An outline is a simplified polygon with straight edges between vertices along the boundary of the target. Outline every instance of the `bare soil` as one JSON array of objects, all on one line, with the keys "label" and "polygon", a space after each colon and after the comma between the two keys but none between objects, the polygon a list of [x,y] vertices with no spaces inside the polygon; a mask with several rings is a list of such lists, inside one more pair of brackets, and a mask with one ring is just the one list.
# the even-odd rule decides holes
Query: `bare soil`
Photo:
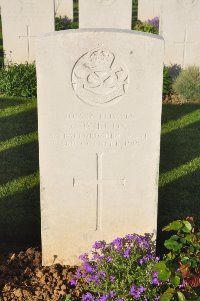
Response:
[{"label": "bare soil", "polygon": [[24,251],[7,253],[0,250],[0,301],[24,301],[22,300],[31,301],[41,300],[50,301],[59,301],[64,295],[71,294],[73,301],[80,300],[79,294],[80,296],[81,287],[76,287],[76,289],[70,285],[70,280],[71,274],[76,271],[76,267],[56,265],[49,267],[42,267],[41,252],[40,248],[29,248]]}]

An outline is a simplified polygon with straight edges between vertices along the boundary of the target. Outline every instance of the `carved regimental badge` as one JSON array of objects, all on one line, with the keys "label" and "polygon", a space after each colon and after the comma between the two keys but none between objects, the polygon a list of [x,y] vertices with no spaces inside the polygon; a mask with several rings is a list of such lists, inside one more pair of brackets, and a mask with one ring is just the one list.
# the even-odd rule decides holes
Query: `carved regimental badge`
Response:
[{"label": "carved regimental badge", "polygon": [[116,1],[114,0],[96,0],[97,2],[98,3],[102,5],[110,5],[114,3]]},{"label": "carved regimental badge", "polygon": [[179,3],[185,7],[188,7],[196,4],[197,2],[197,0],[179,0]]},{"label": "carved regimental badge", "polygon": [[118,101],[126,93],[126,89],[128,84],[128,73],[126,68],[119,63],[117,59],[113,53],[105,49],[98,49],[87,53],[80,58],[75,65],[72,72],[72,84],[75,92],[80,99],[86,103],[91,105],[100,106],[108,104],[113,104]]}]

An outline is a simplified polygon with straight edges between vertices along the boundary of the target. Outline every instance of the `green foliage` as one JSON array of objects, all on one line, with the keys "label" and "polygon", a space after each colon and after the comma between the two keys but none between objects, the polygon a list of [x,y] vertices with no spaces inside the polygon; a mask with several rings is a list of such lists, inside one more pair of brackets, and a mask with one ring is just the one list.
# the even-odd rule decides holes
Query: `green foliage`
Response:
[{"label": "green foliage", "polygon": [[194,224],[193,218],[187,218],[187,220],[180,220],[174,221],[165,227],[164,226],[163,231],[174,231],[177,233],[171,236],[164,244],[169,251],[169,253],[164,256],[163,260],[155,265],[155,269],[158,273],[158,278],[160,281],[164,281],[168,280],[170,284],[170,288],[168,288],[162,296],[160,300],[162,301],[179,300],[177,301],[195,300],[199,296],[200,280],[200,231]]},{"label": "green foliage", "polygon": [[73,22],[67,17],[56,17],[55,20],[55,27],[56,31],[71,29],[77,29],[78,27],[78,22]]},{"label": "green foliage", "polygon": [[168,67],[164,66],[163,73],[163,95],[166,96],[164,95],[169,95],[171,93],[172,89],[172,82],[173,82],[172,78],[170,74],[170,67]]},{"label": "green foliage", "polygon": [[36,67],[35,64],[15,64],[9,63],[11,64],[6,65],[1,69],[0,70],[0,93],[4,94],[8,96],[13,96],[24,97],[29,98],[36,97],[37,93]]},{"label": "green foliage", "polygon": [[147,22],[138,21],[133,25],[133,29],[137,31],[140,31],[149,33],[158,34],[158,29],[154,26],[151,24]]},{"label": "green foliage", "polygon": [[154,273],[153,268],[155,264],[159,260],[154,253],[154,243],[151,239],[150,235],[141,236],[134,234],[130,234],[123,238],[116,238],[112,243],[108,244],[104,241],[98,241],[94,243],[91,254],[84,254],[79,257],[83,262],[82,266],[77,270],[76,274],[72,277],[71,284],[74,285],[78,285],[80,279],[84,279],[86,283],[82,285],[84,294],[82,296],[82,300],[99,301],[109,301],[124,300],[129,301],[137,299],[138,300],[158,300],[160,295],[160,288],[157,277],[157,273]]},{"label": "green foliage", "polygon": [[184,70],[183,69],[175,80],[173,86],[173,88],[176,94],[184,101],[200,101],[200,68],[196,66],[190,66]]}]

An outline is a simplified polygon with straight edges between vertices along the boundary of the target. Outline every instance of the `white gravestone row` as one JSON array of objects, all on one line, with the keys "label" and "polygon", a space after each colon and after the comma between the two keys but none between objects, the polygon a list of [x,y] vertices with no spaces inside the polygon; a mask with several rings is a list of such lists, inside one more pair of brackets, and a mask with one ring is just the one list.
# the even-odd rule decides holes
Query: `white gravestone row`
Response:
[{"label": "white gravestone row", "polygon": [[127,29],[131,29],[132,19],[132,0],[125,0],[127,1],[121,0],[79,0],[79,28],[114,28]]},{"label": "white gravestone row", "polygon": [[164,37],[165,43],[165,56],[164,61],[166,65],[175,64],[181,65],[184,69],[188,65],[192,65],[194,64],[200,66],[200,36],[199,32],[200,22],[200,0],[162,0],[162,6],[160,28],[160,34]]},{"label": "white gravestone row", "polygon": [[74,264],[81,253],[89,250],[94,241],[104,239],[108,242],[117,237],[134,232],[138,233],[156,232],[157,216],[158,177],[160,138],[162,94],[163,42],[161,37],[133,31],[110,29],[81,29],[79,30],[48,34],[39,38],[37,52],[38,102],[41,191],[42,243],[43,249],[43,265],[50,265],[56,262],[63,264]]},{"label": "white gravestone row", "polygon": [[160,17],[161,9],[161,1],[163,0],[139,0],[138,3],[138,20],[145,21],[149,20],[147,19],[152,19],[156,17]]},{"label": "white gravestone row", "polygon": [[6,61],[11,61],[14,63],[23,63],[28,62],[30,63],[34,61],[36,56],[35,53],[35,41],[36,37],[43,33],[50,32],[54,31],[54,4],[53,0],[44,0],[40,1],[36,0],[1,0],[1,14],[2,18],[3,40],[3,45],[5,56]]},{"label": "white gravestone row", "polygon": [[73,20],[73,0],[54,0],[55,2],[55,15],[59,17],[66,17],[66,15],[69,19]]}]

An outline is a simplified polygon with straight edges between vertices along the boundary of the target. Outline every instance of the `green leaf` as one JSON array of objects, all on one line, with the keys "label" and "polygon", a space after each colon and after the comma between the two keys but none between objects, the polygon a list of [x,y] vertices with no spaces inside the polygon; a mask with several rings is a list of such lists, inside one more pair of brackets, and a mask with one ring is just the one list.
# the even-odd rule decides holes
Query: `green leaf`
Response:
[{"label": "green leaf", "polygon": [[180,277],[176,276],[172,278],[171,277],[171,281],[172,285],[176,288],[180,283]]},{"label": "green leaf", "polygon": [[173,231],[171,230],[177,231],[181,229],[182,227],[183,226],[181,221],[179,220],[175,221],[174,221],[166,226],[161,230],[166,231]]},{"label": "green leaf", "polygon": [[192,225],[187,221],[183,221],[184,227],[183,226],[182,231],[186,233],[190,233],[192,229]]},{"label": "green leaf", "polygon": [[178,297],[178,300],[181,301],[186,301],[186,299],[182,292],[178,291],[177,293]]},{"label": "green leaf", "polygon": [[184,265],[190,263],[190,261],[189,257],[188,257],[184,256],[186,257],[181,258],[181,261]]},{"label": "green leaf", "polygon": [[154,270],[158,272],[158,279],[161,281],[165,281],[170,277],[171,273],[170,271],[166,266],[164,262],[160,262],[156,264],[154,268]]},{"label": "green leaf", "polygon": [[179,238],[179,236],[178,235],[174,235],[169,238],[172,240],[173,240],[177,241]]},{"label": "green leaf", "polygon": [[170,301],[172,299],[173,295],[172,293],[165,293],[161,296],[160,301]]},{"label": "green leaf", "polygon": [[182,244],[180,244],[176,241],[169,239],[170,240],[166,240],[164,244],[164,245],[167,249],[175,251],[179,251],[182,247]]}]

